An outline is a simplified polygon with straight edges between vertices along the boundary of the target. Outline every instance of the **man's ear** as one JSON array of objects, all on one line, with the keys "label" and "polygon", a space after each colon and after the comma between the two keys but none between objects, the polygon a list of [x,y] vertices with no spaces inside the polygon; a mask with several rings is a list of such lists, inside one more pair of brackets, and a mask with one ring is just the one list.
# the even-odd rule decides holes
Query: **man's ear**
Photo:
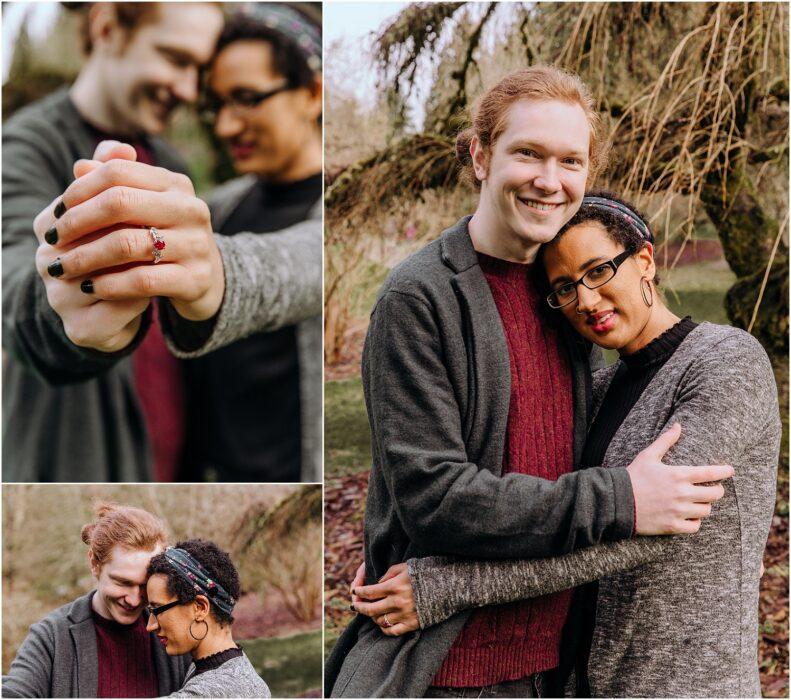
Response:
[{"label": "man's ear", "polygon": [[121,28],[117,21],[116,10],[112,7],[113,3],[105,2],[92,4],[88,16],[88,30],[91,41],[92,51],[102,48],[109,48],[113,53],[117,53],[120,47],[113,45],[123,38]]},{"label": "man's ear", "polygon": [[92,550],[88,550],[88,557],[89,563],[91,570],[93,576],[98,579],[100,574],[100,568],[101,568],[95,560],[94,555]]},{"label": "man's ear", "polygon": [[471,140],[470,147],[470,151],[474,172],[477,179],[482,182],[488,177],[488,166],[489,154],[488,150],[480,141],[477,135],[474,135]]},{"label": "man's ear", "polygon": [[653,253],[653,245],[649,243],[646,243],[643,248],[636,253],[634,257],[643,276],[652,281],[656,275],[656,268]]}]

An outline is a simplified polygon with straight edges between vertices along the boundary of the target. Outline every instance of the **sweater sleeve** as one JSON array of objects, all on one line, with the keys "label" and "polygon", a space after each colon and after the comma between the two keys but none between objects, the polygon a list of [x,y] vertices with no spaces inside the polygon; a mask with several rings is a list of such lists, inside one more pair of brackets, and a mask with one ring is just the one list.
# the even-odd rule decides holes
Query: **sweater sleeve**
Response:
[{"label": "sweater sleeve", "polygon": [[40,119],[31,116],[26,124],[15,123],[3,130],[2,200],[3,290],[3,347],[17,360],[22,362],[47,382],[54,385],[85,381],[112,367],[118,360],[132,352],[145,335],[147,324],[143,323],[134,341],[120,352],[106,353],[77,346],[66,336],[61,319],[48,303],[45,287],[35,268],[35,259],[38,243],[33,228],[33,220],[52,200],[63,192],[71,180],[70,174],[64,174],[64,163],[70,161],[71,155],[57,151],[65,148],[64,137]]},{"label": "sweater sleeve", "polygon": [[442,345],[431,308],[422,298],[390,289],[378,302],[371,319],[363,359],[363,375],[375,456],[400,521],[410,540],[423,551],[437,554],[511,558],[556,555],[596,543],[630,537],[633,525],[632,484],[625,469],[594,468],[562,475],[557,481],[513,473],[500,477],[468,460],[459,406],[445,366]]},{"label": "sweater sleeve", "polygon": [[[665,463],[691,465],[732,464],[736,470],[735,479],[744,478],[747,471],[753,478],[774,479],[780,432],[776,385],[769,361],[759,343],[745,333],[735,333],[724,340],[691,365],[677,394],[674,410],[665,427],[681,422],[682,438],[665,456]],[[412,583],[420,627],[435,625],[463,609],[510,602],[559,591],[671,556],[677,552],[682,538],[689,537],[699,540],[709,534],[705,524],[695,536],[643,537],[583,549],[561,557],[507,561],[476,561],[435,557],[408,560],[408,568]],[[750,457],[756,444],[767,445],[762,454],[771,454],[775,457],[757,462]],[[637,452],[646,445],[634,446]]]},{"label": "sweater sleeve", "polygon": [[54,639],[51,629],[46,621],[41,621],[31,626],[30,631],[20,646],[15,657],[10,666],[8,674],[2,677],[2,697],[33,698],[46,698],[52,696],[52,683]]},{"label": "sweater sleeve", "polygon": [[166,310],[161,316],[164,335],[172,352],[179,357],[199,356],[257,332],[273,330],[300,322],[321,313],[322,285],[322,224],[320,219],[310,219],[277,233],[267,234],[243,233],[232,236],[214,235],[223,260],[225,283],[224,297],[218,315],[209,322],[192,322],[182,318],[175,311]]}]

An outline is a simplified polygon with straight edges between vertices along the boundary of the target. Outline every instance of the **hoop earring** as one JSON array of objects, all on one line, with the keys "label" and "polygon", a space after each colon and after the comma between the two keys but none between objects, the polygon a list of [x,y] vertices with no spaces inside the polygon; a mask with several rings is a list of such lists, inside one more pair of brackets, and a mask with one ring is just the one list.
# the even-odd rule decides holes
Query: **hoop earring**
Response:
[{"label": "hoop earring", "polygon": [[[653,287],[650,281],[646,277],[642,277],[640,283],[640,287],[641,293],[643,300],[647,307],[652,307],[654,302],[654,296]],[[648,293],[646,293],[646,286],[648,290]]]},{"label": "hoop earring", "polygon": [[[189,633],[191,637],[197,641],[202,641],[207,635],[209,630],[208,623],[204,620],[193,620],[190,624],[189,629]],[[192,630],[192,626],[197,622],[202,622],[205,626],[205,632],[203,636],[199,638],[195,636]]]}]

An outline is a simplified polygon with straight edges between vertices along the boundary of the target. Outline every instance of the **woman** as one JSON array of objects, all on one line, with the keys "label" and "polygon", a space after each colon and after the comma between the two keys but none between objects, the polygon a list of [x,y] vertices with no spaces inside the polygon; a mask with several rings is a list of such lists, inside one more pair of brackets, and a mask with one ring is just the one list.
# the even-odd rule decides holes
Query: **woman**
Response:
[{"label": "woman", "polygon": [[603,348],[618,349],[621,361],[594,374],[594,418],[586,440],[582,465],[621,466],[669,427],[681,422],[685,433],[666,458],[670,464],[731,463],[736,469],[735,479],[724,482],[725,495],[715,507],[700,504],[700,517],[706,518],[697,534],[687,537],[631,539],[581,550],[560,558],[513,561],[468,561],[433,558],[409,560],[386,584],[357,588],[356,594],[379,602],[354,604],[360,612],[374,615],[386,633],[400,634],[434,624],[463,609],[542,595],[599,579],[598,593],[578,594],[577,618],[592,604],[596,616],[591,638],[583,643],[582,690],[602,697],[761,696],[757,661],[758,597],[761,560],[773,512],[780,429],[775,381],[765,352],[752,336],[735,328],[677,318],[665,305],[657,290],[652,238],[643,216],[632,206],[604,192],[585,197],[579,212],[540,253],[548,283],[547,306],[563,315],[579,335]]},{"label": "woman", "polygon": [[213,543],[201,540],[187,540],[169,548],[152,558],[148,568],[147,595],[148,631],[156,634],[170,657],[189,653],[194,659],[182,688],[170,697],[257,698],[270,698],[270,691],[239,646],[233,640],[231,625],[233,621],[232,612],[240,593],[238,574],[228,555]]},{"label": "woman", "polygon": [[[310,219],[320,219],[322,183],[322,103],[320,26],[303,13],[281,4],[251,3],[228,19],[209,67],[204,114],[228,150],[239,177],[223,185],[209,197],[213,230],[220,234],[222,247],[246,231],[262,239],[272,238],[269,251],[253,246],[240,269],[248,269],[250,257],[257,256],[293,269],[304,286],[301,295],[312,295],[312,269],[321,267],[321,243],[317,237],[311,249],[286,257],[279,254],[281,231]],[[256,333],[212,352],[186,362],[190,404],[187,474],[210,474],[212,480],[232,482],[265,480],[283,482],[320,479],[320,419],[322,363],[320,310],[297,322],[250,328]],[[190,327],[173,312],[164,328],[178,340],[179,331]],[[271,286],[265,278],[248,286]]]}]

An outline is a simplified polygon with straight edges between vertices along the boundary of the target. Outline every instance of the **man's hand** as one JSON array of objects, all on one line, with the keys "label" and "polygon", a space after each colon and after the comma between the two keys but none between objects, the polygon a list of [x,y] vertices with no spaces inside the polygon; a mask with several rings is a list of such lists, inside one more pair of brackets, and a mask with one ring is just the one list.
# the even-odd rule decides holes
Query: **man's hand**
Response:
[{"label": "man's hand", "polygon": [[[61,197],[58,197],[35,218],[34,231],[39,241],[36,257],[36,268],[45,285],[48,301],[61,318],[67,337],[76,345],[106,352],[114,352],[123,349],[134,339],[140,327],[141,315],[149,303],[149,299],[114,301],[103,301],[85,294],[80,289],[81,280],[51,274],[57,271],[57,259],[59,254],[63,255],[75,245],[63,247],[59,251],[44,240],[44,236],[56,223],[55,210],[60,207]],[[108,160],[113,158],[136,159],[136,153],[132,147],[118,142],[103,142],[97,149],[95,157]],[[80,178],[101,164],[96,161],[77,161],[74,170],[75,177]]]},{"label": "man's hand", "polygon": [[699,530],[703,518],[709,517],[713,503],[724,495],[724,488],[720,483],[710,484],[734,476],[733,467],[728,465],[702,466],[672,466],[663,464],[662,459],[666,453],[678,440],[681,434],[681,426],[677,423],[636,456],[627,469],[631,479],[636,509],[635,532],[641,535],[655,535],[693,533]]},{"label": "man's hand", "polygon": [[[58,273],[61,280],[80,280],[83,295],[93,300],[136,302],[156,296],[169,297],[180,315],[193,321],[211,318],[218,311],[224,292],[224,276],[221,256],[214,240],[208,208],[204,202],[196,197],[191,181],[186,176],[132,161],[114,159],[93,168],[72,183],[61,198],[65,211],[49,232],[49,242],[60,254]],[[154,265],[154,241],[150,228],[155,227],[165,244],[161,251],[161,263]]]},{"label": "man's hand", "polygon": [[[412,584],[406,563],[400,563],[390,567],[378,583],[369,586],[353,585],[353,593],[356,597],[353,606],[356,611],[373,619],[386,636],[399,636],[419,629],[419,625],[414,598]],[[355,580],[355,585],[358,578],[363,567],[361,567]]]}]

